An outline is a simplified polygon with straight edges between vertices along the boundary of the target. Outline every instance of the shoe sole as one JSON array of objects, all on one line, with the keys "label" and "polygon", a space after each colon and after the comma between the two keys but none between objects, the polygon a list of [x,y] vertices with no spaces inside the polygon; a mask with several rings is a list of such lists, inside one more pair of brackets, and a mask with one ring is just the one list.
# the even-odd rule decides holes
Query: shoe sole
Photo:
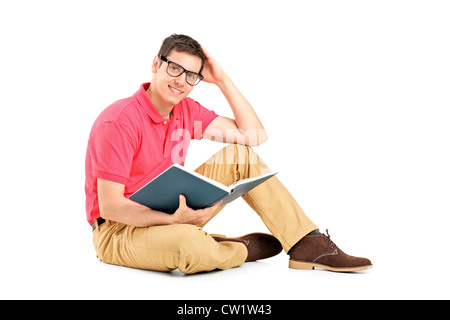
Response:
[{"label": "shoe sole", "polygon": [[297,261],[293,260],[289,260],[289,268],[295,269],[306,270],[312,270],[315,268],[322,268],[330,271],[337,272],[350,272],[363,271],[368,269],[372,269],[373,265],[362,266],[356,267],[346,267],[340,268],[332,267],[320,264],[307,262]]}]

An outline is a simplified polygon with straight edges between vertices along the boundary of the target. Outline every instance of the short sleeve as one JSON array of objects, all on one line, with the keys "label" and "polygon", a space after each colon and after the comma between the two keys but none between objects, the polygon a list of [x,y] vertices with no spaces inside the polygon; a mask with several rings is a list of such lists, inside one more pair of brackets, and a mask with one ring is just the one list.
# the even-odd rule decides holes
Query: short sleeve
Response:
[{"label": "short sleeve", "polygon": [[89,142],[92,170],[94,177],[104,179],[123,184],[126,184],[130,174],[132,162],[135,151],[134,152],[135,138],[131,130],[126,125],[108,121],[98,126],[92,133]]},{"label": "short sleeve", "polygon": [[215,119],[219,116],[215,112],[206,108],[199,103],[193,100],[193,107],[192,105],[193,113],[193,127],[191,132],[192,134],[192,139],[196,139],[198,140],[202,139],[204,132],[214,119]]}]

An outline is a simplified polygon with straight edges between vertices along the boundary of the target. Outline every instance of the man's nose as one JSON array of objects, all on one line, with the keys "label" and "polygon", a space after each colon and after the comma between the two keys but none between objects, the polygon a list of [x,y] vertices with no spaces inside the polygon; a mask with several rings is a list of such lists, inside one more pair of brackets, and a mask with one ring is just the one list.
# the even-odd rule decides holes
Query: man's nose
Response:
[{"label": "man's nose", "polygon": [[180,76],[176,77],[175,82],[183,88],[186,83],[186,74],[183,72]]}]

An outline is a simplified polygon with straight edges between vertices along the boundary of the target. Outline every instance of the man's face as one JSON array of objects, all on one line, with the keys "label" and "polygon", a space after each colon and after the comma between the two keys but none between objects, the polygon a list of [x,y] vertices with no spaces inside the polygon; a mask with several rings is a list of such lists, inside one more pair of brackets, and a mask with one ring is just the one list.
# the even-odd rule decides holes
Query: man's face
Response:
[{"label": "man's face", "polygon": [[[161,100],[165,103],[173,106],[177,104],[189,94],[193,90],[193,86],[189,85],[186,81],[186,72],[177,77],[170,76],[167,72],[167,62],[160,61],[159,57],[155,57],[152,66],[152,71],[154,74],[151,86],[155,88]],[[201,60],[199,57],[183,52],[179,52],[172,50],[166,58],[184,67],[186,70],[198,73],[201,67]]]}]

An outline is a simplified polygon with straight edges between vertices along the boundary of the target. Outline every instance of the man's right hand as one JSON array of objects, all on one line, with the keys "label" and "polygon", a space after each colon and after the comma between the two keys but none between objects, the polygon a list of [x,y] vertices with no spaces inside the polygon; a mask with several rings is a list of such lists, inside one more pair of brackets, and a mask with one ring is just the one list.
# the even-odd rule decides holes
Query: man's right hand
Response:
[{"label": "man's right hand", "polygon": [[178,224],[184,224],[201,225],[207,222],[211,217],[213,212],[221,205],[222,201],[221,201],[210,207],[204,209],[194,210],[188,207],[186,203],[186,198],[180,194],[179,199],[179,207],[173,215],[174,221]]}]

